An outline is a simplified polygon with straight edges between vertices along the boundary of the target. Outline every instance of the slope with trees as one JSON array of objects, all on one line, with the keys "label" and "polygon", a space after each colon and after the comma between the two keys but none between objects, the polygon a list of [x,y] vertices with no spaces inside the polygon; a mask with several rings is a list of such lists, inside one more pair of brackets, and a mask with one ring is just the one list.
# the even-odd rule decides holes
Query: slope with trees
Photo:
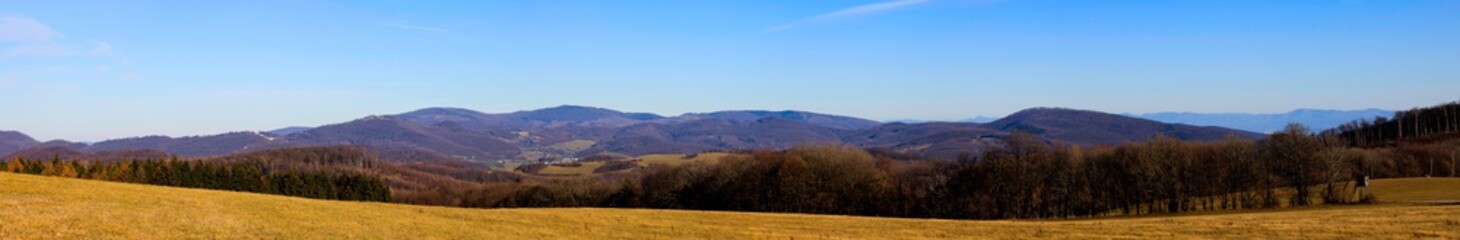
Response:
[{"label": "slope with trees", "polygon": [[359,174],[344,174],[319,171],[293,171],[275,168],[254,162],[236,162],[192,161],[175,159],[109,162],[64,161],[57,159],[46,161],[17,158],[5,162],[5,171],[11,172],[63,177],[149,184],[156,185],[251,192],[324,199],[371,201],[389,201],[391,193],[384,183],[374,176]]},{"label": "slope with trees", "polygon": [[[347,122],[281,133],[265,132],[236,132],[214,135],[181,137],[153,136],[117,139],[88,144],[54,141],[38,145],[27,138],[13,144],[0,141],[0,150],[40,147],[66,147],[84,153],[146,149],[155,149],[186,157],[207,157],[291,147],[348,145],[369,148],[388,160],[405,162],[466,161],[482,166],[538,160],[544,158],[575,158],[603,153],[637,155],[656,153],[690,154],[710,150],[785,149],[795,144],[835,142],[871,148],[880,148],[933,158],[954,159],[961,155],[975,155],[1000,141],[1011,131],[1033,132],[1043,139],[1084,145],[1109,145],[1142,140],[1160,133],[1184,140],[1213,141],[1229,134],[1252,138],[1260,135],[1235,130],[1167,124],[1117,115],[1078,110],[1046,108],[1026,110],[991,124],[959,123],[881,124],[874,121],[842,116],[796,111],[727,111],[666,117],[642,113],[628,113],[593,107],[563,106],[544,109],[498,114],[488,114],[459,108],[429,108],[401,114],[367,117]],[[567,149],[554,146],[570,143],[589,143],[584,147]]]},{"label": "slope with trees", "polygon": [[31,137],[22,133],[15,131],[0,131],[0,155],[9,154],[13,152],[40,144],[40,143]]},{"label": "slope with trees", "polygon": [[1404,141],[1430,141],[1460,138],[1460,102],[1450,102],[1438,105],[1396,112],[1391,118],[1379,117],[1372,119],[1363,119],[1344,124],[1327,132],[1340,136],[1347,144],[1357,146],[1391,146]]},{"label": "slope with trees", "polygon": [[1414,159],[1435,157],[1403,151],[1368,150],[1346,147],[1336,137],[1315,134],[1300,125],[1293,125],[1259,142],[1233,136],[1221,141],[1185,141],[1160,135],[1146,141],[1107,147],[1049,143],[1032,134],[1015,133],[1002,143],[978,156],[955,161],[893,159],[844,145],[803,146],[781,151],[762,150],[712,163],[707,162],[645,169],[640,176],[620,181],[606,181],[589,178],[494,184],[471,193],[466,207],[618,207],[812,213],[916,217],[997,219],[1020,218],[1056,218],[1294,207],[1318,204],[1351,204],[1376,200],[1355,190],[1355,176],[1396,177],[1418,176]]}]

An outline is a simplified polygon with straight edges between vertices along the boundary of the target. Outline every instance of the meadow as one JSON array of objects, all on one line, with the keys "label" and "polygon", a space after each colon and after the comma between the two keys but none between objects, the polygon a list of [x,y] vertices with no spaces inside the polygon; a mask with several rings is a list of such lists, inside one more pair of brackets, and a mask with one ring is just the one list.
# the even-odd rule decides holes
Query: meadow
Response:
[{"label": "meadow", "polygon": [[[492,238],[525,239],[835,239],[1008,238],[1116,238],[1121,239],[1190,238],[1460,238],[1460,205],[1445,205],[1392,203],[1375,205],[1325,206],[1272,210],[1098,219],[975,221],[792,214],[629,209],[565,208],[518,209],[468,209],[365,202],[330,201],[247,193],[154,186],[6,173],[0,175],[0,239],[66,238],[71,239],[113,238],[138,239],[215,238],[260,238],[475,239]],[[1385,201],[1438,200],[1447,196],[1460,198],[1460,178],[1411,178],[1374,181],[1374,192]]]},{"label": "meadow", "polygon": [[[650,154],[624,160],[615,160],[618,161],[632,161],[640,167],[648,167],[652,165],[679,166],[687,163],[704,161],[705,162],[713,162],[730,155],[730,153],[714,152],[713,152],[692,155],[680,154]],[[535,173],[552,176],[592,176],[596,174],[595,170],[605,165],[607,162],[597,161],[582,161],[569,164],[551,164]]]}]

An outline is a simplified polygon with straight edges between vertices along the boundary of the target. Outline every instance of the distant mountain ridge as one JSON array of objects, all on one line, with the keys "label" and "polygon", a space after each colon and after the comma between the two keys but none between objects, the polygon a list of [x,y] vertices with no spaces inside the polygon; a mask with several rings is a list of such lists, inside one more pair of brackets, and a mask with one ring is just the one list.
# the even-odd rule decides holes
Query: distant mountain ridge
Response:
[{"label": "distant mountain ridge", "polygon": [[894,123],[915,124],[919,123],[942,122],[969,123],[987,123],[995,121],[1000,118],[989,117],[983,116],[975,116],[977,117],[952,120],[934,120],[912,119],[897,119],[886,121],[884,123]]},{"label": "distant mountain ridge", "polygon": [[490,127],[495,127],[513,130],[521,130],[564,127],[620,127],[663,118],[662,116],[646,113],[628,113],[602,108],[568,105],[527,111],[498,114],[489,114],[461,108],[428,108],[395,115],[409,121],[430,125],[446,122],[454,122],[469,129],[480,130]]},{"label": "distant mountain ridge", "polygon": [[1300,123],[1312,129],[1329,129],[1357,119],[1372,119],[1379,116],[1392,117],[1395,111],[1377,109],[1347,110],[1297,109],[1286,113],[1272,114],[1222,113],[1206,113],[1168,112],[1124,115],[1172,123],[1178,123],[1201,126],[1216,126],[1261,133],[1273,132],[1281,129],[1289,123]]},{"label": "distant mountain ridge", "polygon": [[750,122],[767,118],[775,118],[798,122],[846,130],[855,130],[871,128],[883,123],[871,120],[850,117],[789,110],[777,111],[749,110],[742,110],[738,111],[723,111],[708,113],[692,113],[673,118],[677,121],[691,121],[701,119],[717,119],[741,122]]},{"label": "distant mountain ridge", "polygon": [[0,131],[0,155],[7,154],[26,148],[41,144],[31,137],[17,131]]},{"label": "distant mountain ridge", "polygon": [[1261,134],[1237,131],[1219,127],[1202,127],[1183,124],[1172,124],[1143,119],[1137,119],[1119,115],[1093,111],[1056,108],[1034,108],[1017,112],[999,120],[986,124],[987,127],[1006,131],[1021,131],[1033,133],[1053,139],[1080,139],[1079,143],[1112,145],[1127,142],[1149,139],[1158,134],[1184,139],[1209,140],[1225,138],[1229,133],[1242,138],[1253,139],[1262,138]]},{"label": "distant mountain ridge", "polygon": [[456,122],[470,129],[481,129],[489,126],[520,130],[566,127],[621,127],[643,123],[673,124],[705,119],[718,119],[739,122],[749,122],[768,117],[772,117],[841,129],[866,129],[882,123],[876,121],[851,117],[790,110],[780,111],[746,110],[703,113],[688,113],[674,117],[666,117],[650,113],[622,112],[603,108],[569,105],[556,107],[500,114],[489,114],[461,108],[428,108],[395,115],[411,121],[431,125],[443,122]]},{"label": "distant mountain ridge", "polygon": [[295,133],[306,131],[312,129],[312,127],[292,126],[290,127],[286,127],[278,129],[268,131],[268,133],[281,136],[289,135]]},{"label": "distant mountain ridge", "polygon": [[1050,141],[1084,145],[1110,145],[1143,140],[1161,134],[1187,140],[1205,141],[1220,139],[1229,135],[1252,139],[1261,138],[1260,134],[1216,127],[1202,127],[1165,123],[1100,112],[1057,108],[1038,108],[1026,110],[986,124],[957,122],[885,123],[858,118],[799,111],[763,111],[755,110],[694,113],[671,117],[590,107],[566,105],[536,110],[491,114],[458,108],[427,108],[399,114],[370,116],[351,121],[310,128],[292,128],[266,132],[251,131],[187,137],[150,136],[109,140],[88,145],[60,141],[41,144],[18,133],[0,135],[0,150],[12,149],[4,154],[40,145],[73,149],[75,153],[56,149],[25,152],[30,156],[49,153],[77,155],[140,149],[151,149],[184,156],[215,156],[289,147],[350,145],[363,147],[393,161],[460,161],[486,163],[501,160],[522,161],[550,158],[578,157],[599,154],[695,153],[708,150],[778,149],[804,143],[842,143],[861,147],[886,149],[911,154],[947,159],[974,154],[999,143],[1012,131],[1031,132]]}]

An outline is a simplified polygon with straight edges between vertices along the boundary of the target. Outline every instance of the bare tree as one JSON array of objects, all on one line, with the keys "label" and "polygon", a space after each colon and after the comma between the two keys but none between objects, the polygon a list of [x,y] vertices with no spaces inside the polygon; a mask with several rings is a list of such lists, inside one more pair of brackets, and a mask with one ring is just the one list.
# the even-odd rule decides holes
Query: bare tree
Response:
[{"label": "bare tree", "polygon": [[1291,123],[1283,130],[1270,136],[1264,143],[1263,151],[1267,161],[1271,162],[1272,171],[1283,179],[1289,187],[1294,188],[1295,194],[1290,203],[1299,206],[1311,205],[1311,186],[1320,183],[1315,179],[1318,172],[1314,168],[1322,166],[1317,164],[1315,155],[1322,147],[1320,143],[1311,136],[1308,129],[1299,123]]}]

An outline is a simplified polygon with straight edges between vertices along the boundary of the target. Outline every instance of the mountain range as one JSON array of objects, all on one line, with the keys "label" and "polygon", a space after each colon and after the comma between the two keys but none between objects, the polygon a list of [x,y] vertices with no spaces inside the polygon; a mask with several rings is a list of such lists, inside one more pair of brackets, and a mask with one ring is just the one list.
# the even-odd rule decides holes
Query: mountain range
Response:
[{"label": "mountain range", "polygon": [[1124,114],[1132,117],[1136,117],[1171,123],[1178,123],[1201,126],[1217,126],[1253,132],[1266,133],[1278,131],[1290,123],[1299,123],[1315,130],[1331,129],[1345,123],[1361,119],[1369,120],[1378,117],[1390,117],[1394,116],[1394,111],[1376,109],[1348,110],[1298,109],[1286,113],[1270,114],[1224,113],[1203,113],[1169,112],[1138,114]]},{"label": "mountain range", "polygon": [[[1396,111],[1377,109],[1349,110],[1297,109],[1289,112],[1270,114],[1235,113],[1162,112],[1138,114],[1126,113],[1120,115],[1159,121],[1169,123],[1177,123],[1198,126],[1214,126],[1260,133],[1268,133],[1278,131],[1290,123],[1299,123],[1312,129],[1319,130],[1330,129],[1355,120],[1369,120],[1379,117],[1392,117]],[[988,123],[998,120],[998,118],[979,116],[979,117],[956,120],[951,122]],[[888,122],[913,123],[925,123],[934,121],[911,119],[899,119]]]},{"label": "mountain range", "polygon": [[458,108],[428,108],[399,114],[370,116],[351,121],[310,128],[292,127],[267,132],[249,131],[187,137],[147,136],[110,140],[89,144],[54,141],[41,143],[19,132],[0,132],[0,155],[43,156],[48,153],[90,156],[155,155],[162,152],[184,156],[214,156],[288,147],[350,145],[364,147],[391,161],[464,161],[480,163],[578,157],[600,154],[637,155],[653,153],[693,153],[716,150],[759,149],[778,149],[806,143],[839,143],[868,148],[877,148],[934,158],[952,159],[964,154],[974,154],[997,144],[1012,131],[1032,133],[1049,141],[1083,145],[1110,145],[1147,139],[1160,134],[1187,140],[1208,141],[1231,136],[1252,139],[1262,138],[1261,134],[1233,129],[1176,124],[1092,111],[1057,108],[1036,108],[1024,110],[985,124],[956,122],[886,123],[851,117],[799,111],[766,111],[752,110],[686,114],[671,117],[582,106],[561,106],[535,110],[493,114]]}]

